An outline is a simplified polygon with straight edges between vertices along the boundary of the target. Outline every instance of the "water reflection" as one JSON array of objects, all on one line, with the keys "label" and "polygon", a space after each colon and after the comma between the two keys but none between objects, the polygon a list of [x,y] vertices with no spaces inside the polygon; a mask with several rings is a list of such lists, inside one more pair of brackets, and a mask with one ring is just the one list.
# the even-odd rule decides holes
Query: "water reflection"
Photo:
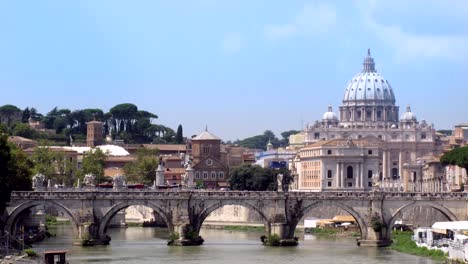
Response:
[{"label": "water reflection", "polygon": [[34,246],[38,252],[48,249],[70,249],[67,259],[72,263],[161,263],[168,264],[189,263],[217,264],[221,262],[227,264],[252,263],[262,263],[266,262],[270,264],[281,263],[340,263],[410,263],[429,264],[438,263],[428,259],[403,254],[387,249],[357,247],[353,238],[319,239],[312,235],[302,235],[299,247],[285,248],[262,247],[260,240],[262,233],[218,230],[203,230],[201,234],[205,240],[205,245],[198,247],[167,247],[166,242],[168,235],[167,229],[132,227],[120,229],[109,229],[108,232],[112,239],[110,246],[83,247],[72,246],[73,236],[73,229],[69,226],[59,226],[49,230],[58,235]]}]

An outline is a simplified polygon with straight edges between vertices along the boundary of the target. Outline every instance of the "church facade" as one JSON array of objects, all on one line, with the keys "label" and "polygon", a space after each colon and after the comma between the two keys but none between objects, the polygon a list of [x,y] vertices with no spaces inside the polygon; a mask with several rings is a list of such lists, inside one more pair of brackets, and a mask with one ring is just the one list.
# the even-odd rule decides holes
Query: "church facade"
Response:
[{"label": "church facade", "polygon": [[[436,133],[434,127],[423,120],[419,121],[408,105],[405,110],[400,116],[394,91],[389,82],[376,70],[374,60],[369,51],[363,62],[362,71],[352,78],[345,89],[342,104],[338,109],[338,115],[333,111],[332,106],[328,106],[328,110],[323,114],[322,119],[306,126],[304,131],[306,146],[299,151],[298,156],[292,166],[296,173],[297,182],[293,185],[295,190],[304,191],[343,190],[369,190],[376,187],[396,191],[422,191],[426,185],[423,171],[426,160],[431,160],[442,154],[443,146]],[[433,189],[444,189],[443,176],[438,179],[431,179]]]}]

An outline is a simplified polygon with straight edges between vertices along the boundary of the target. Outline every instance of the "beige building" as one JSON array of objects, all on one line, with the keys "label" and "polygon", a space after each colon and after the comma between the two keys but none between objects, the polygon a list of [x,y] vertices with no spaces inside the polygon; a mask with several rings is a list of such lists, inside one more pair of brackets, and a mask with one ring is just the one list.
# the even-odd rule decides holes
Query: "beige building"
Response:
[{"label": "beige building", "polygon": [[[362,71],[352,78],[345,89],[342,104],[339,108],[339,117],[333,110],[332,106],[328,106],[328,110],[323,114],[322,119],[306,126],[304,131],[306,147],[300,150],[301,171],[296,172],[299,182],[296,190],[355,189],[369,189],[372,184],[388,190],[399,191],[422,191],[424,179],[423,174],[424,163],[417,160],[426,156],[438,156],[442,153],[443,145],[433,126],[424,120],[419,121],[408,105],[405,111],[400,117],[394,92],[389,82],[376,70],[374,61],[369,51],[364,60]],[[353,145],[345,146],[346,141]]]}]

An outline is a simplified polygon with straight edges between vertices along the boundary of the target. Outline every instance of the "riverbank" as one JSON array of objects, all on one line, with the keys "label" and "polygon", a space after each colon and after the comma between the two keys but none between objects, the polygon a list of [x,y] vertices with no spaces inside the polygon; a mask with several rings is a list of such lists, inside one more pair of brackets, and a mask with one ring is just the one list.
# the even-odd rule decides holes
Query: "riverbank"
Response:
[{"label": "riverbank", "polygon": [[357,231],[353,229],[333,228],[334,229],[328,228],[305,228],[304,230],[304,234],[309,234],[314,235],[318,237],[328,237],[332,238],[337,237],[352,237],[356,238],[361,236],[360,232],[357,232]]},{"label": "riverbank", "polygon": [[439,261],[448,261],[447,255],[443,251],[439,250],[431,250],[424,247],[418,247],[412,239],[413,232],[401,231],[392,231],[392,239],[393,243],[391,244],[390,249],[409,254],[417,256],[426,257]]}]

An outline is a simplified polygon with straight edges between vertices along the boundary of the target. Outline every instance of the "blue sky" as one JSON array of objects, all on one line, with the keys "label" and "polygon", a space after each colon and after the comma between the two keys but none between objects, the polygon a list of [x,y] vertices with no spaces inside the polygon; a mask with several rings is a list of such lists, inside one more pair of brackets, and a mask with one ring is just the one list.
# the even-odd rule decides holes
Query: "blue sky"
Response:
[{"label": "blue sky", "polygon": [[115,0],[63,1],[59,0],[19,1],[0,1],[0,104],[14,104],[21,108],[32,105],[44,114],[54,107],[76,109],[101,107],[104,111],[117,104],[129,102],[159,115],[158,122],[175,128],[182,123],[186,135],[198,134],[207,124],[211,132],[226,140],[248,137],[270,129],[277,133],[291,129],[300,129],[301,125],[320,119],[328,104],[332,104],[335,110],[340,105],[345,87],[350,79],[361,70],[362,60],[370,47],[378,70],[392,84],[401,113],[409,103],[418,118],[435,124],[437,129],[449,129],[459,122],[467,122],[468,74],[468,1],[463,0],[321,1],[236,1],[232,0],[164,1],[149,0],[121,1]]}]

